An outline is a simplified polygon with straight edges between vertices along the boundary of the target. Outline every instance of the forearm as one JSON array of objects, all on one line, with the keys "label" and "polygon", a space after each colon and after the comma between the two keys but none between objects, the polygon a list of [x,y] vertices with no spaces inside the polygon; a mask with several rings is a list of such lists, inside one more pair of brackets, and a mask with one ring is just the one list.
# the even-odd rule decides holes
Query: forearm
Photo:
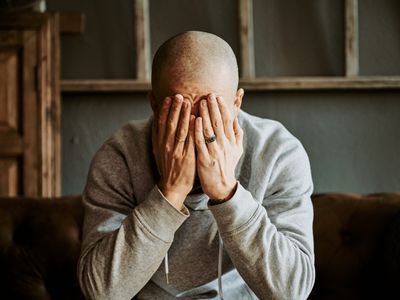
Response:
[{"label": "forearm", "polygon": [[165,200],[155,187],[146,200],[134,208],[132,212],[123,221],[120,227],[114,231],[105,234],[95,242],[84,247],[79,264],[79,278],[82,289],[87,298],[92,299],[129,299],[136,295],[150,279],[160,265],[173,240],[174,233],[188,216],[178,211]]},{"label": "forearm", "polygon": [[[79,271],[80,283],[85,295],[88,299],[130,299],[139,292],[150,279],[159,266],[168,249],[170,244],[155,238],[151,239],[141,228],[128,224],[136,221],[126,220],[121,228],[105,237],[93,246],[85,255],[81,257]],[[132,237],[132,232],[136,232],[136,237]]]},{"label": "forearm", "polygon": [[308,232],[307,228],[299,229],[299,232],[283,233],[287,228],[281,231],[271,222],[264,207],[253,199],[250,193],[246,191],[243,187],[239,187],[238,193],[230,200],[223,204],[211,207],[218,224],[225,248],[233,263],[252,290],[262,299],[268,298],[285,299],[306,299],[314,283],[314,263],[313,252],[310,248],[311,242],[303,236],[302,230]]},{"label": "forearm", "polygon": [[312,288],[315,276],[312,256],[308,253],[303,252],[296,244],[283,234],[277,231],[261,213],[254,222],[260,222],[256,228],[249,228],[257,226],[254,223],[250,223],[248,228],[240,233],[235,233],[223,235],[223,239],[225,247],[233,263],[242,275],[245,280],[255,293],[262,299],[306,299]]}]

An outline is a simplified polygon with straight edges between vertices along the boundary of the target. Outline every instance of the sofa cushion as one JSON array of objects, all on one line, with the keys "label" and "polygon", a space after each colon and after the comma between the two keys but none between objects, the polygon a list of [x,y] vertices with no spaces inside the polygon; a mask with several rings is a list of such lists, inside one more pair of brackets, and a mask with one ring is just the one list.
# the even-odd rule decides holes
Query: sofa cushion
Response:
[{"label": "sofa cushion", "polygon": [[[330,194],[313,195],[314,215],[314,232],[317,279],[311,297],[313,299],[387,299],[394,291],[398,293],[395,285],[390,284],[391,276],[387,271],[389,260],[400,262],[400,253],[391,244],[395,243],[399,246],[399,241],[393,241],[394,236],[392,232],[398,221],[400,209],[400,193],[373,194],[369,195],[351,194]],[[387,252],[391,255],[390,260],[386,256]]]},{"label": "sofa cushion", "polygon": [[[310,299],[359,299],[388,298],[395,289],[400,272],[400,193],[391,193],[370,195],[329,193],[313,195],[314,215],[314,231],[317,278]],[[80,251],[83,210],[80,196],[52,199],[11,198],[0,198],[0,281],[1,299],[83,299],[76,276],[76,267]]]},{"label": "sofa cushion", "polygon": [[0,281],[1,299],[83,299],[78,283],[76,273],[76,265],[80,249],[83,212],[81,197],[64,197],[60,199],[36,199],[26,198],[0,199]]}]

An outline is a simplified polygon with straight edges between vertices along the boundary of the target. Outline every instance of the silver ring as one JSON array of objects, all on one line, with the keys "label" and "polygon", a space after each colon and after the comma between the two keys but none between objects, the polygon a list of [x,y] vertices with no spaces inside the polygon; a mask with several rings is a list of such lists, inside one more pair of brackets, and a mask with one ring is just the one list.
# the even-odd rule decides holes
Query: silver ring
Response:
[{"label": "silver ring", "polygon": [[213,136],[209,137],[204,137],[206,145],[207,144],[211,143],[215,141],[216,141],[216,135],[214,134]]}]

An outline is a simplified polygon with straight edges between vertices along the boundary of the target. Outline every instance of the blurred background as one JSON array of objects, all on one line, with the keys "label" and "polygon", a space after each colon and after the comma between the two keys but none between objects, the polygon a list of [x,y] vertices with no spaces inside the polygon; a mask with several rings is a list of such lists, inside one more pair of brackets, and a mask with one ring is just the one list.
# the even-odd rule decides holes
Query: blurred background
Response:
[{"label": "blurred background", "polygon": [[[141,78],[144,84],[129,85],[138,75],[137,30],[136,3],[146,3],[144,29],[147,46],[147,68],[156,49],[169,37],[186,30],[200,30],[217,34],[232,46],[241,68],[242,85],[246,92],[242,108],[249,113],[281,122],[302,142],[310,158],[316,193],[327,192],[387,192],[400,190],[400,79],[400,2],[396,0],[331,1],[327,0],[256,0],[252,1],[234,0],[167,0],[134,1],[128,0],[109,1],[103,0],[41,0],[43,11],[79,14],[82,22],[80,33],[68,34],[68,27],[74,27],[71,17],[63,21],[63,26],[67,26],[67,33],[60,36],[61,151],[61,195],[82,194],[91,158],[103,142],[117,129],[130,120],[148,118],[152,112],[146,96],[149,85],[149,72]],[[253,3],[250,12],[250,31],[243,30],[243,3]],[[346,6],[356,3],[355,16],[346,15]],[[353,28],[346,32],[348,20],[353,20]],[[315,78],[315,82],[304,88],[308,78]],[[243,48],[249,52],[248,60],[243,60]],[[125,83],[108,88],[113,80]],[[2,1],[3,5],[12,3],[25,2],[21,1]],[[346,47],[346,40],[357,48]]]},{"label": "blurred background", "polygon": [[[400,91],[395,89],[370,89],[352,90],[325,89],[299,90],[284,89],[269,91],[246,91],[242,109],[252,114],[280,121],[302,142],[310,158],[316,192],[340,191],[369,193],[400,190]],[[292,76],[345,76],[345,66],[344,1],[312,0],[289,1],[267,0],[253,0],[255,71],[257,77]],[[61,73],[63,79],[103,79],[133,78],[135,67],[135,52],[133,26],[132,1],[72,1],[52,0],[47,3],[47,9],[57,11],[80,11],[86,15],[86,30],[81,36],[61,36]],[[145,119],[152,113],[145,93],[138,92],[120,93],[82,93],[64,92],[62,96],[62,191],[64,195],[82,193],[90,161],[95,152],[110,134],[130,119]],[[182,0],[149,0],[151,55],[169,37],[185,30],[201,30],[217,34],[231,45],[238,58],[240,53],[238,8],[237,1],[225,0],[186,1]],[[377,76],[400,75],[400,2],[393,0],[364,0],[359,2],[359,75]]]},{"label": "blurred background", "polygon": [[116,130],[131,120],[148,118],[152,113],[146,94],[150,88],[150,62],[157,48],[168,38],[185,30],[200,30],[217,34],[231,45],[237,57],[240,69],[240,86],[246,89],[242,109],[254,115],[279,121],[302,142],[310,158],[315,190],[312,198],[314,213],[315,264],[318,276],[310,299],[395,299],[400,273],[400,1],[393,0],[154,0],[0,0],[0,287],[2,299],[83,299],[76,276],[76,266],[80,252],[83,215],[82,194],[91,160],[98,149]]}]

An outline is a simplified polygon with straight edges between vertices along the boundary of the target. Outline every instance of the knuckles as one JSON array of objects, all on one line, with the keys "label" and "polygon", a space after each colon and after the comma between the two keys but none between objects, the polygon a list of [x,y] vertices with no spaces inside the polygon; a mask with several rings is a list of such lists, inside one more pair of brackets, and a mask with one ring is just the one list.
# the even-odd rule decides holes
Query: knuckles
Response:
[{"label": "knuckles", "polygon": [[175,129],[176,126],[174,121],[172,120],[170,120],[167,122],[167,126],[170,130]]},{"label": "knuckles", "polygon": [[210,167],[213,167],[217,165],[218,161],[215,159],[211,159],[209,165],[210,163]]},{"label": "knuckles", "polygon": [[202,138],[198,137],[195,138],[195,143],[198,145],[202,145],[200,144],[205,142],[204,141]]},{"label": "knuckles", "polygon": [[193,153],[191,152],[187,152],[185,155],[186,158],[190,160],[195,160],[196,156],[195,158],[194,151]]},{"label": "knuckles", "polygon": [[172,157],[174,160],[178,160],[182,158],[182,155],[178,153],[175,151],[174,151],[172,155]]},{"label": "knuckles", "polygon": [[227,128],[232,127],[233,123],[233,122],[232,118],[229,117],[225,119],[225,124],[229,127]]},{"label": "knuckles", "polygon": [[207,135],[209,137],[213,134],[212,130],[210,128],[206,127],[205,126],[204,131]]},{"label": "knuckles", "polygon": [[164,149],[165,153],[171,153],[172,149],[170,146],[170,144],[169,146],[168,144],[164,146]]}]

